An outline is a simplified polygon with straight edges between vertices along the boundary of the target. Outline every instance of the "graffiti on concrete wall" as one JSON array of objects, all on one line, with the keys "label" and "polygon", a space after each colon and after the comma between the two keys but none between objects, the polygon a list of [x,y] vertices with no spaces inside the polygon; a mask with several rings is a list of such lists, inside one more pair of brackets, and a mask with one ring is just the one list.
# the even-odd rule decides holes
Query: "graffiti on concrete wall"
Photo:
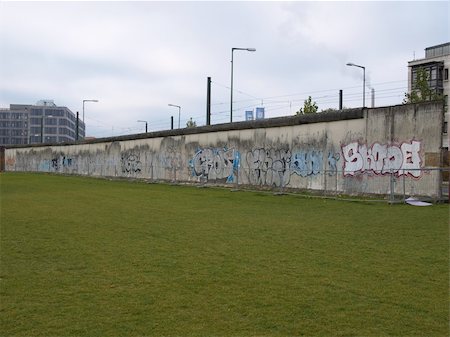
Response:
[{"label": "graffiti on concrete wall", "polygon": [[421,176],[421,165],[422,161],[420,156],[421,146],[421,141],[413,141],[403,143],[399,146],[395,145],[390,145],[375,143],[370,147],[364,144],[360,144],[356,141],[341,147],[344,160],[344,176],[352,176],[359,172],[364,173],[385,174],[394,173],[398,176],[405,175],[409,175],[417,178]]},{"label": "graffiti on concrete wall", "polygon": [[220,148],[199,148],[196,152],[192,159],[188,162],[193,176],[209,180],[212,179],[226,179],[227,184],[235,181],[237,172],[240,165],[240,152],[234,149]]},{"label": "graffiti on concrete wall", "polygon": [[292,172],[297,174],[303,177],[306,177],[312,175],[316,175],[322,172],[323,168],[323,152],[314,150],[301,150],[292,154],[291,166]]},{"label": "graffiti on concrete wall", "polygon": [[[330,176],[337,174],[337,163],[340,158],[340,154],[333,151],[329,151],[327,157],[325,157],[323,151],[312,149],[307,150],[300,150],[293,153],[291,161],[291,167],[292,173],[295,173],[302,177],[306,177],[320,174],[326,171]],[[325,167],[325,160],[327,165]]]},{"label": "graffiti on concrete wall", "polygon": [[329,175],[333,175],[337,174],[337,163],[340,158],[340,154],[333,151],[328,151],[328,157],[325,158],[323,151],[315,149],[296,149],[292,151],[284,149],[273,149],[257,148],[247,153],[247,159],[249,182],[255,185],[284,186],[290,184],[291,175],[294,174],[304,178],[321,174],[326,169]]},{"label": "graffiti on concrete wall", "polygon": [[328,163],[328,167],[327,171],[329,176],[336,175],[338,170],[337,165],[338,162],[340,158],[340,154],[332,151],[331,150],[328,154],[327,163]]},{"label": "graffiti on concrete wall", "polygon": [[121,154],[121,165],[122,173],[128,175],[137,175],[141,173],[142,169],[142,164],[140,160],[140,152],[126,151]]},{"label": "graffiti on concrete wall", "polygon": [[173,180],[177,179],[177,172],[180,172],[182,170],[183,166],[182,156],[178,148],[172,146],[168,146],[163,152],[159,154],[159,162],[162,168],[165,170],[166,174],[165,178],[167,179]]},{"label": "graffiti on concrete wall", "polygon": [[76,170],[75,163],[76,165],[76,163],[75,159],[64,155],[59,155],[49,159],[44,159],[39,161],[38,167],[38,171],[47,172],[57,172],[70,170],[71,171]]},{"label": "graffiti on concrete wall", "polygon": [[8,169],[11,169],[15,166],[16,162],[16,161],[15,157],[6,157],[5,164]]},{"label": "graffiti on concrete wall", "polygon": [[163,168],[170,171],[175,170],[180,170],[182,167],[182,160],[181,155],[178,150],[172,147],[168,147],[164,152],[160,154],[160,162]]},{"label": "graffiti on concrete wall", "polygon": [[249,173],[248,171],[248,176],[250,184],[257,185],[281,186],[288,185],[290,178],[290,172],[291,154],[290,150],[280,149],[273,149],[257,148],[248,152],[246,157]]}]

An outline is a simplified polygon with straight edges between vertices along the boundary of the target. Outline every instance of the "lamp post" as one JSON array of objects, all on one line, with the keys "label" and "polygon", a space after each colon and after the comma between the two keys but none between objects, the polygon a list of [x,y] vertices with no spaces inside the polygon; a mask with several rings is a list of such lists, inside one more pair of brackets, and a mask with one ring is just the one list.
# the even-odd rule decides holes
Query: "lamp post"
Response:
[{"label": "lamp post", "polygon": [[145,133],[149,132],[148,131],[148,122],[143,120],[137,120],[137,122],[141,122],[145,123]]},{"label": "lamp post", "polygon": [[232,48],[231,55],[231,86],[230,109],[230,123],[232,123],[233,119],[233,54],[235,50],[242,50],[251,52],[255,52],[257,50],[254,48]]},{"label": "lamp post", "polygon": [[181,106],[176,105],[172,104],[168,104],[168,106],[177,107],[178,109],[179,114],[178,123],[178,128],[180,128],[180,118],[181,110]]},{"label": "lamp post", "polygon": [[83,100],[83,124],[85,121],[85,102],[98,102],[98,100],[94,99],[85,99],[87,100]]},{"label": "lamp post", "polygon": [[363,109],[365,106],[365,67],[363,66],[352,63],[348,63],[345,65],[350,66],[352,66],[362,68],[363,70]]}]

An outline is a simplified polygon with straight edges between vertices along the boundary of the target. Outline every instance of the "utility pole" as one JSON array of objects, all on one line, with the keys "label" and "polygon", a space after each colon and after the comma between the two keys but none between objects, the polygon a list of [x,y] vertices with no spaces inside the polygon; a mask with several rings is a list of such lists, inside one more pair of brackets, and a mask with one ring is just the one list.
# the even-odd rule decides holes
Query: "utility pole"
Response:
[{"label": "utility pole", "polygon": [[211,123],[211,77],[207,77],[207,91],[206,116],[206,125],[210,125]]},{"label": "utility pole", "polygon": [[79,113],[77,110],[76,115],[76,141],[80,140],[79,139]]}]

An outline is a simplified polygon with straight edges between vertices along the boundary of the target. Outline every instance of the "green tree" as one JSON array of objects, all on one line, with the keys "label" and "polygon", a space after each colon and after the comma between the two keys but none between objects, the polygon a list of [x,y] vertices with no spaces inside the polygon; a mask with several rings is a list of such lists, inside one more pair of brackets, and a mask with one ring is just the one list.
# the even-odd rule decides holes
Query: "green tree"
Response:
[{"label": "green tree", "polygon": [[304,114],[317,113],[318,109],[318,107],[315,101],[312,101],[312,99],[310,95],[307,100],[304,101],[304,107],[302,108],[300,108],[300,110],[296,112],[296,115]]},{"label": "green tree", "polygon": [[186,126],[188,128],[192,128],[197,126],[195,121],[193,121],[192,117],[187,121]]},{"label": "green tree", "polygon": [[416,73],[416,79],[412,85],[412,89],[410,93],[406,93],[404,98],[403,103],[415,103],[433,100],[443,99],[443,96],[430,88],[429,85],[429,73],[423,68],[419,68]]}]

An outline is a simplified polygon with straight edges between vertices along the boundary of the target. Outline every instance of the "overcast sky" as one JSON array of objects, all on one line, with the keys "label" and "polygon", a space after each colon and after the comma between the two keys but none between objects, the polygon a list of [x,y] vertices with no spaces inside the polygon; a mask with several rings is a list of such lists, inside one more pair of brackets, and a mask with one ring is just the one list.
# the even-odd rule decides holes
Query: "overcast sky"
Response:
[{"label": "overcast sky", "polygon": [[367,95],[366,105],[370,106],[370,88],[375,88],[376,106],[400,104],[407,89],[407,62],[415,59],[424,58],[424,48],[450,41],[449,1],[397,2],[143,2],[0,2],[0,107],[5,108],[12,103],[33,104],[42,99],[53,99],[56,104],[82,113],[82,99],[98,99],[99,103],[85,103],[85,116],[88,135],[97,137],[144,132],[145,125],[136,120],[148,120],[149,131],[170,129],[170,115],[175,117],[175,128],[178,123],[178,109],[167,104],[181,105],[181,128],[191,116],[199,126],[206,123],[206,82],[209,75],[212,79],[212,124],[229,122],[230,99],[231,47],[256,48],[256,52],[234,51],[234,121],[244,120],[245,111],[264,105],[267,118],[294,114],[310,94],[320,109],[337,108],[339,88],[344,90],[344,107],[362,106],[362,69],[346,66],[347,61],[366,66]]}]

